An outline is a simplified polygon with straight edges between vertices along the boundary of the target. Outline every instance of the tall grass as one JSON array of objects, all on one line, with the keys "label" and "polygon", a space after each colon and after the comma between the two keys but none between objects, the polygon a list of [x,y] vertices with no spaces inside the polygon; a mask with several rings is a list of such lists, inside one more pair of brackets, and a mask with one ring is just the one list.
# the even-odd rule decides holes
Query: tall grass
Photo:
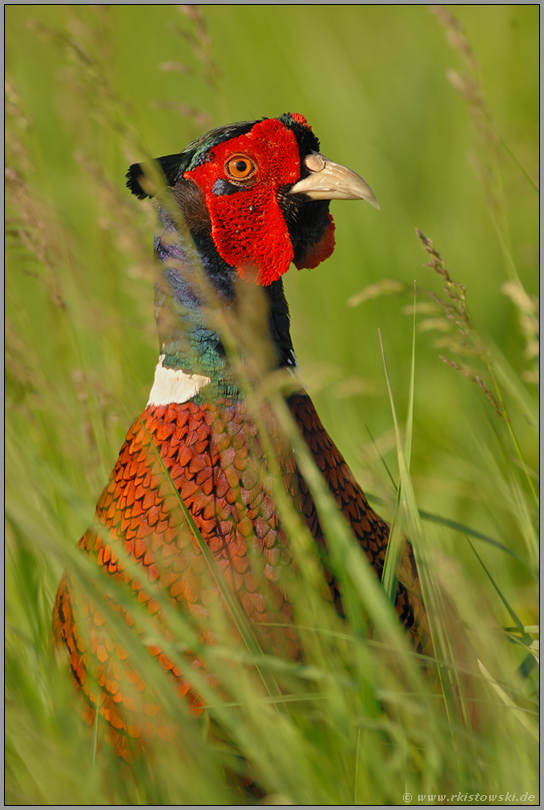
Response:
[{"label": "tall grass", "polygon": [[[536,218],[537,86],[534,7],[459,7],[458,19],[442,8],[371,7],[264,7],[8,6],[7,102],[6,605],[6,804],[234,804],[250,802],[224,775],[249,768],[275,804],[393,804],[436,794],[501,796],[537,796],[537,402]],[[336,206],[338,250],[321,270],[286,276],[295,343],[304,376],[327,427],[381,513],[412,537],[423,579],[437,656],[422,667],[397,626],[389,599],[359,553],[299,440],[273,384],[257,392],[274,407],[312,490],[331,545],[331,562],[347,596],[348,619],[343,623],[319,594],[322,575],[299,517],[277,494],[301,574],[293,599],[306,657],[302,666],[261,655],[249,636],[245,649],[227,640],[201,654],[223,672],[229,701],[203,689],[210,725],[192,717],[162,689],[162,674],[134,639],[122,637],[181,729],[178,737],[132,767],[116,759],[81,720],[79,698],[50,648],[50,615],[62,570],[68,565],[85,588],[90,575],[74,544],[92,521],[94,504],[109,475],[129,424],[144,408],[157,355],[152,300],[153,214],[124,190],[123,174],[131,161],[178,151],[206,127],[288,110],[304,112],[322,139],[324,153],[359,170],[377,192],[383,212]],[[167,605],[169,624],[186,640],[196,628]],[[173,644],[168,654],[183,666],[182,651]],[[376,333],[380,326],[387,367],[387,376]]]}]

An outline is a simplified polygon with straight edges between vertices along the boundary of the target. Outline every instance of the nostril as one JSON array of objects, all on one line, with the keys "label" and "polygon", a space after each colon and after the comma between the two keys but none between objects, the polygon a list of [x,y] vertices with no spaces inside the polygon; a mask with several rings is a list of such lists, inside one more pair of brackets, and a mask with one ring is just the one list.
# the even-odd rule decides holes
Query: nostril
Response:
[{"label": "nostril", "polygon": [[325,165],[326,161],[324,157],[320,154],[315,152],[311,152],[304,160],[304,164],[310,172],[314,173],[322,171]]}]

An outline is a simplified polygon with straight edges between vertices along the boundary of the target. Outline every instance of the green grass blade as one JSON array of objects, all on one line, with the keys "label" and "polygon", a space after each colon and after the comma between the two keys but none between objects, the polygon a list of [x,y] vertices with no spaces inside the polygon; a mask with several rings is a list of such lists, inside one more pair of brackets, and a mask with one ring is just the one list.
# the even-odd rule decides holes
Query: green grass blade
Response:
[{"label": "green grass blade", "polygon": [[501,590],[495,580],[488,568],[486,566],[474,547],[469,538],[467,537],[467,541],[498,595],[515,624],[519,632],[524,633],[524,627],[522,622],[518,617]]},{"label": "green grass blade", "polygon": [[[391,603],[395,605],[404,534],[403,530],[405,513],[403,501],[402,474],[397,493],[396,506],[385,557],[382,578],[382,585]],[[401,440],[399,427],[394,406],[387,364],[380,330],[379,337],[387,385],[392,411],[398,449]],[[406,463],[406,455],[404,455],[404,463]]]}]

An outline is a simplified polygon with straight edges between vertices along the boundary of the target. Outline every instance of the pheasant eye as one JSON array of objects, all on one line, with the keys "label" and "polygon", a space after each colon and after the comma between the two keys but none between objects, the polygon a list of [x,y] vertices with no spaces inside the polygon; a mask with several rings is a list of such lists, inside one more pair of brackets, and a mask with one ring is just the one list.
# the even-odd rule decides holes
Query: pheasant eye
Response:
[{"label": "pheasant eye", "polygon": [[248,179],[250,177],[255,173],[257,167],[253,161],[248,157],[244,155],[235,155],[228,160],[225,167],[228,175],[235,179],[242,180]]}]

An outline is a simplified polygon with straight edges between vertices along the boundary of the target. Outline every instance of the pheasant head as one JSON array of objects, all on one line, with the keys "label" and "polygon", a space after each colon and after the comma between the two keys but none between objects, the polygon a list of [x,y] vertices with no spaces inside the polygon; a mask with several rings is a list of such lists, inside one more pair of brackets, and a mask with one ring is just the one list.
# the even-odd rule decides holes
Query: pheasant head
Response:
[{"label": "pheasant head", "polygon": [[[235,284],[239,278],[264,288],[268,296],[270,337],[276,353],[275,366],[294,365],[294,357],[289,332],[289,319],[281,278],[292,262],[297,268],[313,268],[330,256],[334,248],[334,223],[328,208],[332,199],[363,199],[379,207],[372,191],[365,181],[353,171],[321,155],[319,141],[302,115],[288,113],[278,117],[238,123],[213,130],[193,142],[179,154],[157,159],[170,193],[170,207],[159,203],[161,217],[165,230],[156,240],[156,252],[165,267],[168,290],[184,328],[205,338],[189,358],[187,334],[182,347],[171,319],[164,319],[161,335],[161,310],[165,299],[159,288],[158,322],[165,365],[207,375],[225,385],[226,365],[220,339],[203,319],[201,300],[190,280],[194,263],[172,206],[182,214],[208,281],[228,308],[236,297]],[[141,199],[154,194],[149,181],[153,173],[146,164],[133,164],[127,175],[127,186]]]}]

